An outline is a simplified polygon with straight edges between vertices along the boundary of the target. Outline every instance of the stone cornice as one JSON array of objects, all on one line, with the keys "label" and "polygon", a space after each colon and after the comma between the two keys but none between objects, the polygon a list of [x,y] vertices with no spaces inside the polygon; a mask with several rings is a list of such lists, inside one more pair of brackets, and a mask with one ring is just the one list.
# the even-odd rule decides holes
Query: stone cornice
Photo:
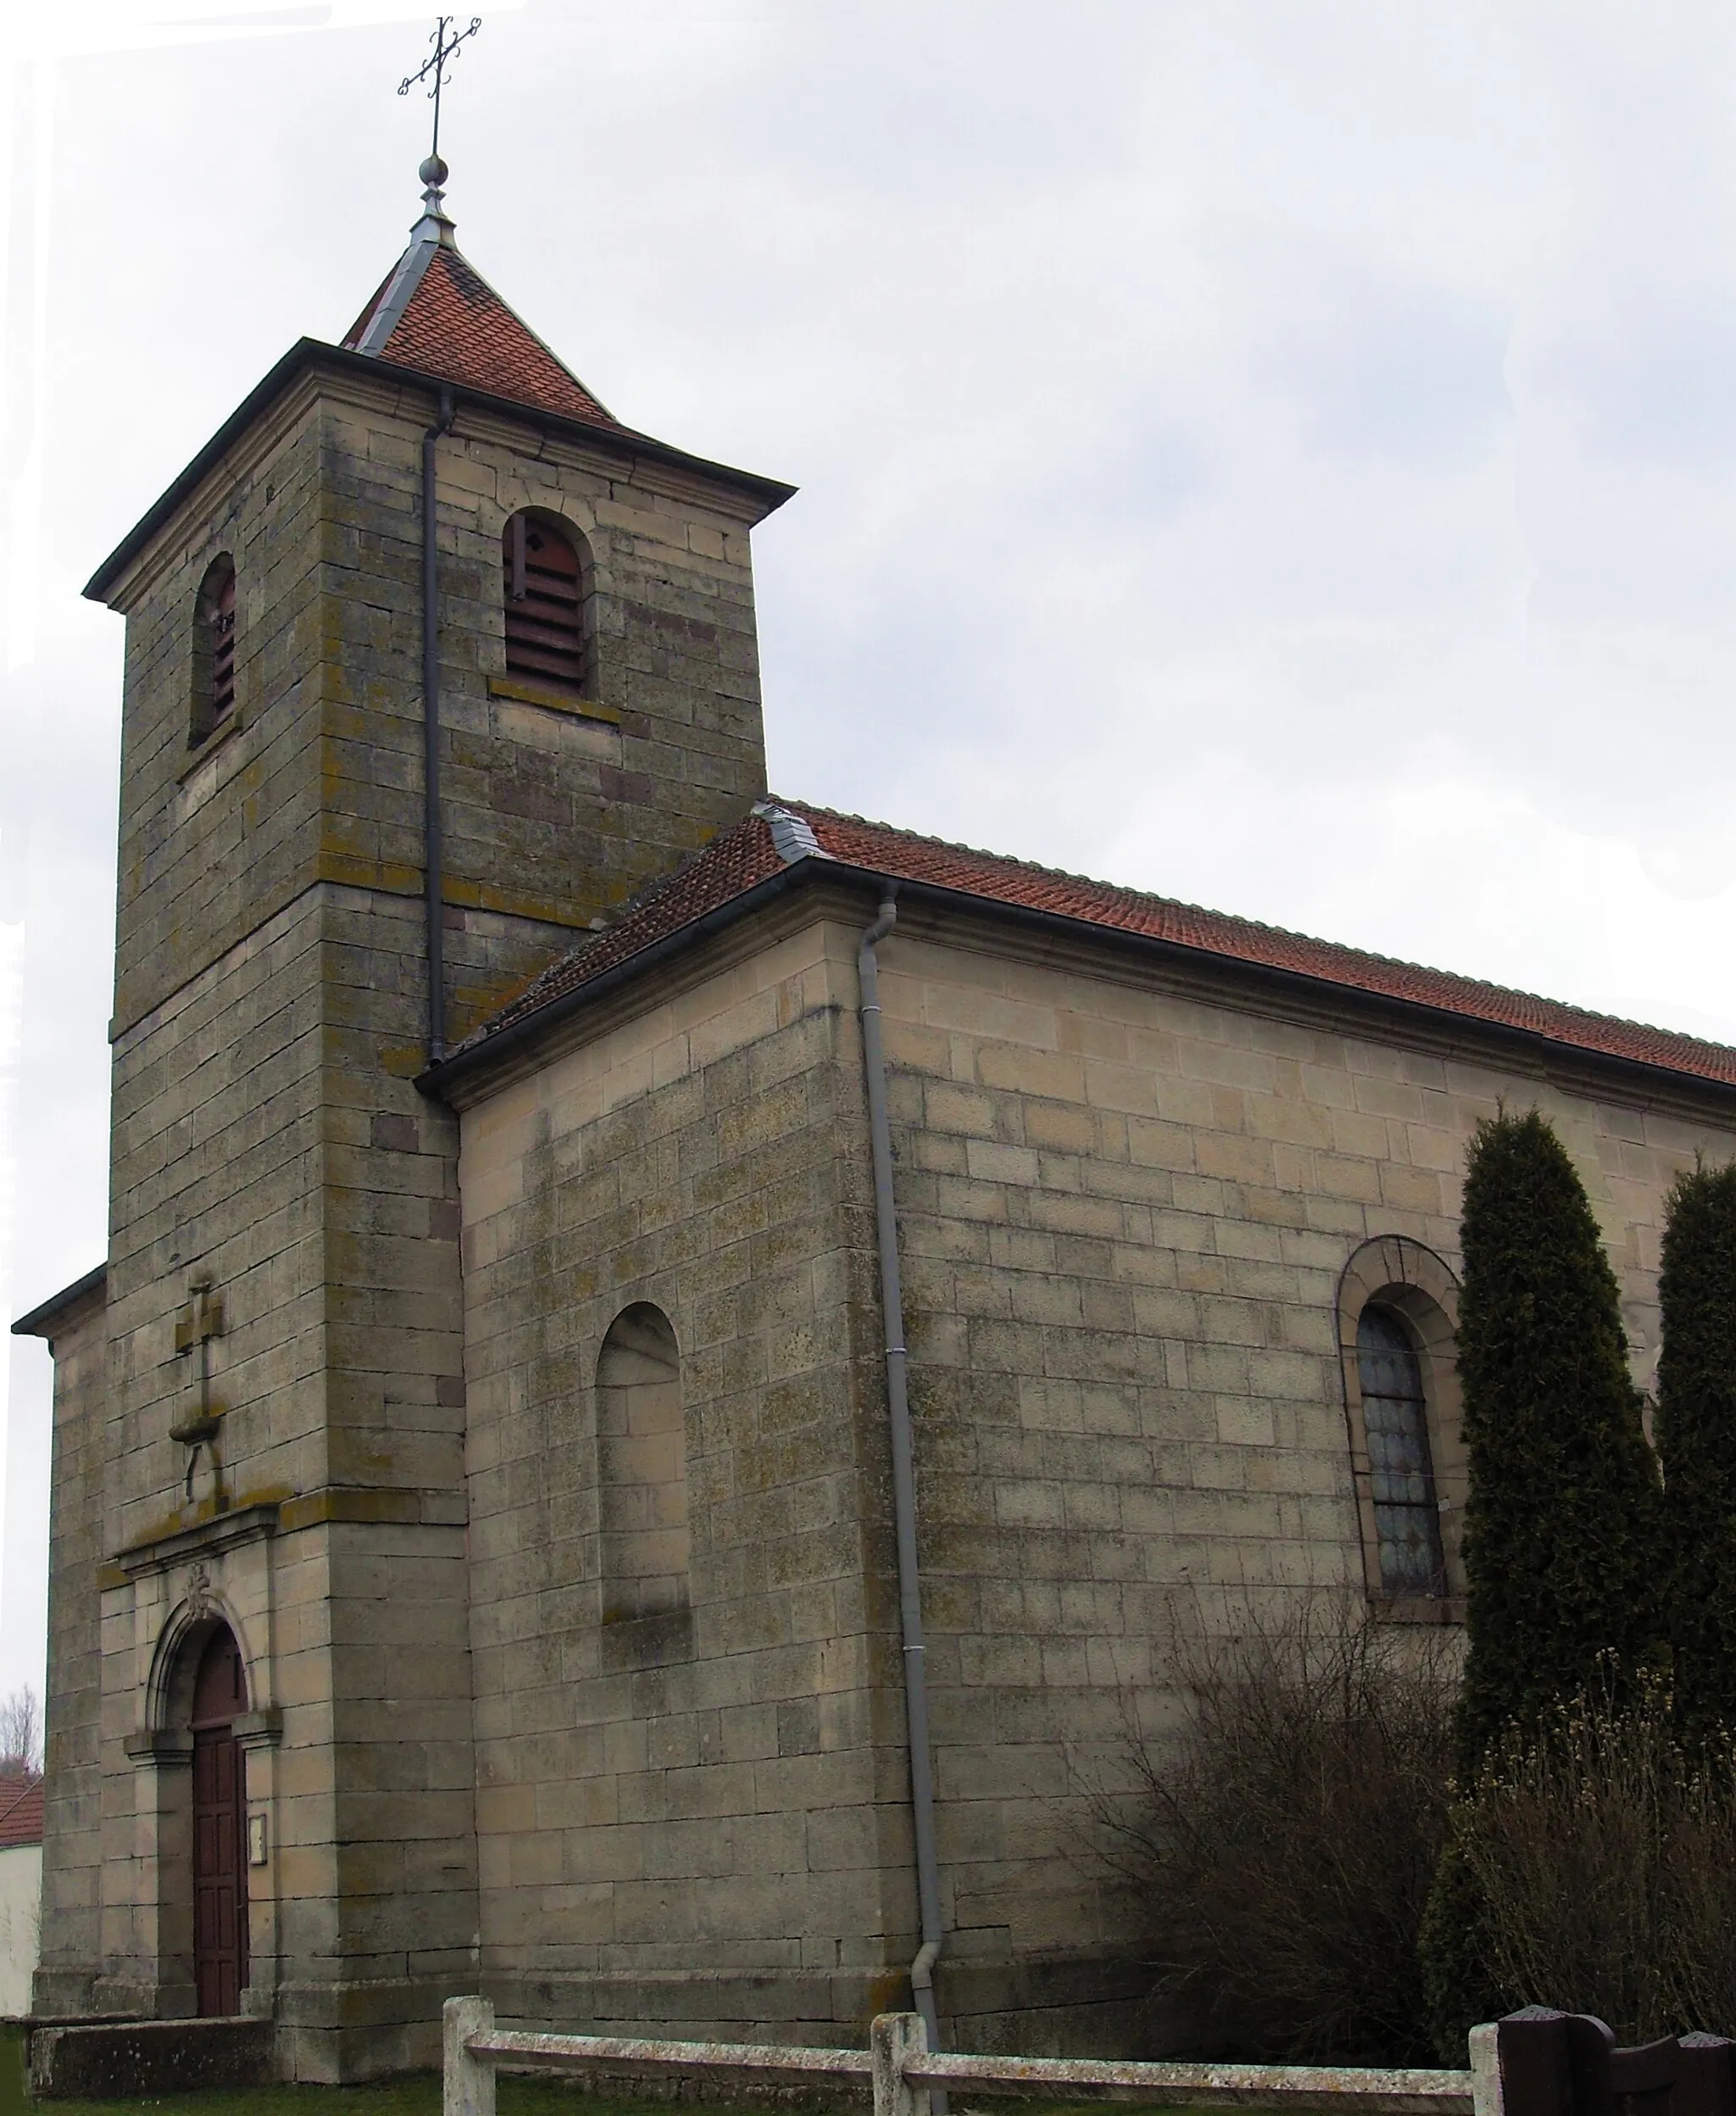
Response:
[{"label": "stone cornice", "polygon": [[626,429],[588,425],[304,337],[281,359],[98,567],[83,593],[122,611],[131,607],[184,543],[182,525],[209,515],[214,491],[226,490],[265,458],[316,400],[346,403],[414,423],[419,434],[444,393],[460,411],[459,437],[498,441],[517,452],[589,468],[606,477],[626,476],[637,487],[704,504],[751,526],[793,495],[793,487],[699,458]]},{"label": "stone cornice", "polygon": [[165,1572],[194,1559],[276,1534],[282,1509],[278,1501],[261,1501],[213,1515],[209,1519],[144,1538],[117,1552],[103,1568],[101,1584],[107,1587],[129,1584],[143,1576]]},{"label": "stone cornice", "polygon": [[[1736,1088],[1559,1043],[1538,1033],[1169,943],[905,881],[896,884],[899,922],[891,942],[918,940],[1243,1011],[1314,1030],[1393,1044],[1426,1055],[1500,1068],[1580,1095],[1728,1124],[1736,1116]],[[832,860],[798,861],[609,972],[517,1025],[496,1056],[482,1044],[424,1076],[419,1085],[461,1109],[754,955],[805,925],[835,918],[865,927],[891,885],[877,875]]]}]

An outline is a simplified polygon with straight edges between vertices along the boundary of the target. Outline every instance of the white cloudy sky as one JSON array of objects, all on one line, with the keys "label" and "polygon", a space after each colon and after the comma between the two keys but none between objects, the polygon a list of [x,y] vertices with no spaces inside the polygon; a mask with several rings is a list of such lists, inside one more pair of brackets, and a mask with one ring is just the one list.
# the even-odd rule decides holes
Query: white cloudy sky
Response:
[{"label": "white cloudy sky", "polygon": [[[687,448],[801,485],[757,538],[771,782],[786,792],[1649,1019],[1736,1039],[1736,13],[1700,1],[1071,0],[531,0],[488,16],[457,70],[444,132],[460,243],[621,418]],[[0,72],[5,258],[0,461],[0,1293],[15,1314],[102,1256],[120,621],[78,598],[91,568],[290,341],[340,335],[398,252],[413,214],[426,107],[392,94],[427,26],[399,0],[251,8],[246,0],[41,0]],[[0,1691],[36,1673],[42,1640],[47,1359],[37,1344],[13,1349],[0,1579]]]}]

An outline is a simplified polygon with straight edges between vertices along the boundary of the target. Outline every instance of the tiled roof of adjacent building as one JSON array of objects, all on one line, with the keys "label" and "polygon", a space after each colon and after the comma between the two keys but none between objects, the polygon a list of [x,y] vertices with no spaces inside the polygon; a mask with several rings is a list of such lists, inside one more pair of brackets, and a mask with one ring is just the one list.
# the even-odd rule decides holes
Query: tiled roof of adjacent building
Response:
[{"label": "tiled roof of adjacent building", "polygon": [[[456,248],[431,241],[415,243],[381,287],[343,340],[344,346],[443,380],[587,423],[615,427],[618,425],[600,403],[502,299]],[[389,303],[396,313],[386,317],[381,312]],[[385,328],[370,331],[377,318]]]},{"label": "tiled roof of adjacent building", "polygon": [[461,1048],[479,1054],[503,1033],[550,1008],[728,907],[794,864],[819,856],[879,877],[936,888],[986,910],[1012,909],[1071,921],[1083,932],[1133,936],[1216,960],[1294,975],[1316,983],[1539,1037],[1561,1046],[1736,1086],[1736,1050],[1706,1040],[1603,1015],[1490,983],[1329,943],[1277,928],[799,803],[765,802],[673,876],[638,897],[600,937],[559,961],[510,1000]]},{"label": "tiled roof of adjacent building", "polygon": [[44,1813],[44,1781],[40,1774],[23,1775],[0,1775],[0,1850],[41,1843],[43,1836]]}]

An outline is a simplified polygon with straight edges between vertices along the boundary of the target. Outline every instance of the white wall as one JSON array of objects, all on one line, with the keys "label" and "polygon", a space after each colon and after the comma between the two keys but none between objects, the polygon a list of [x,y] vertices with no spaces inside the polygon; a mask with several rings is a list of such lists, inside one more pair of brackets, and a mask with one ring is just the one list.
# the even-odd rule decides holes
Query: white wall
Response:
[{"label": "white wall", "polygon": [[42,1857],[40,1844],[0,1848],[0,2017],[24,2015],[29,2012],[31,1980],[39,1953],[39,1913]]}]

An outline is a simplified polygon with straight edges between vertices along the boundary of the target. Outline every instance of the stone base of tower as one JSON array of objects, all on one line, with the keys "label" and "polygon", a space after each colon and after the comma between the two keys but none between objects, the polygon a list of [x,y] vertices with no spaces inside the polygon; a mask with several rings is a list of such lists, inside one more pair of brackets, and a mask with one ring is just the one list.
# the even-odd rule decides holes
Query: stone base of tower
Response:
[{"label": "stone base of tower", "polygon": [[34,2025],[30,2035],[29,2069],[33,2093],[42,2097],[106,2100],[147,2094],[178,2094],[190,2089],[243,2089],[270,2082],[275,2072],[275,2039],[270,2022],[235,2019],[190,2019],[122,2021],[43,2021]]},{"label": "stone base of tower", "polygon": [[[911,2004],[907,1973],[896,1968],[838,1971],[703,1970],[541,1976],[497,1975],[282,1985],[275,1994],[274,2069],[280,2080],[313,2084],[350,2084],[439,2068],[441,2005],[460,1987],[481,1990],[502,2020],[531,2030],[817,2046],[865,2046],[874,2015]],[[1149,1979],[1124,1957],[1082,1951],[1005,1962],[963,1960],[943,1966],[938,1982],[945,2043],[960,2050],[1122,2058],[1163,2054],[1172,2039],[1149,2003]],[[35,2018],[59,2024],[164,2022],[191,2013],[173,1994],[92,1973],[63,1970],[38,1974]],[[242,2021],[259,2015],[244,2002]]]},{"label": "stone base of tower", "polygon": [[331,1984],[291,1984],[280,1988],[277,2009],[277,2068],[280,2079],[299,2083],[349,2085],[405,2073],[438,2070],[441,2062],[441,2008],[446,1998],[457,1994],[459,1981],[448,1977]]},{"label": "stone base of tower", "polygon": [[[337,1985],[285,1984],[275,1993],[256,1987],[245,1991],[233,2024],[251,2052],[258,2046],[258,2030],[267,2030],[273,2053],[270,2074],[283,2081],[346,2085],[407,2073],[437,2070],[441,2062],[441,2009],[445,1998],[475,1985],[475,1978],[447,1976]],[[36,1974],[31,2021],[36,2029],[120,2030],[131,2024],[156,2027],[198,2020],[191,1989],[158,1986],[88,1970],[61,1969]]]}]

